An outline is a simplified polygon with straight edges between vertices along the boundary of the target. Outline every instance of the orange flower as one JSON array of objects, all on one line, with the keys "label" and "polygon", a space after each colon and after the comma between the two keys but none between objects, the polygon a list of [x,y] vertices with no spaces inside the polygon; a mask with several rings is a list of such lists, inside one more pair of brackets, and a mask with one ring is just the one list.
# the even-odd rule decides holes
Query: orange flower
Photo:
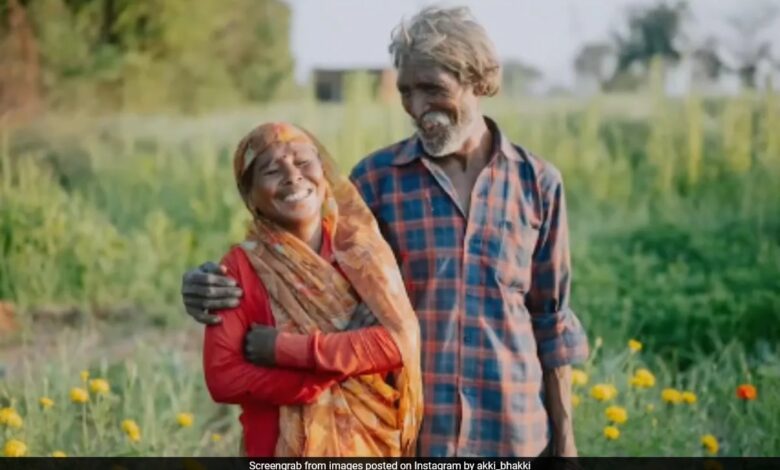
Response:
[{"label": "orange flower", "polygon": [[744,400],[755,400],[757,397],[757,392],[756,388],[752,385],[748,384],[742,384],[737,387],[736,394],[739,399]]}]

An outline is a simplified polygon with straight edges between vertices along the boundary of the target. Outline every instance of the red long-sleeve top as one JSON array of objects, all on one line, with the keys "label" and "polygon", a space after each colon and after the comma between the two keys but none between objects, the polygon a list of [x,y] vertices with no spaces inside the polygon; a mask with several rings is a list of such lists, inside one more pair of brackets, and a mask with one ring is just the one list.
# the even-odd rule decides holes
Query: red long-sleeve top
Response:
[{"label": "red long-sleeve top", "polygon": [[[346,378],[363,374],[385,372],[402,367],[402,360],[399,350],[386,329],[379,326],[341,333],[304,335],[285,333],[278,334],[275,350],[276,367],[270,368],[255,366],[246,360],[243,353],[244,338],[253,323],[275,326],[267,292],[241,247],[233,247],[222,260],[228,275],[237,281],[245,293],[238,307],[216,313],[222,318],[222,323],[206,327],[204,342],[203,361],[206,385],[213,399],[222,403],[239,404],[242,408],[240,419],[243,427],[245,452],[250,457],[273,456],[279,433],[279,406],[312,403],[323,390]],[[324,236],[320,255],[327,260],[332,258],[328,238]]]}]

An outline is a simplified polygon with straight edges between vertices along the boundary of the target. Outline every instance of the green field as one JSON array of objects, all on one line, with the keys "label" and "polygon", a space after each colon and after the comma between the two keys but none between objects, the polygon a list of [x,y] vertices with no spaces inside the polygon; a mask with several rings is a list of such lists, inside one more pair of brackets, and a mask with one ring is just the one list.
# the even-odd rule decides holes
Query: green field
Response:
[{"label": "green field", "polygon": [[[715,99],[688,96],[674,100],[650,93],[587,99],[491,99],[484,108],[514,141],[554,163],[565,175],[572,233],[574,273],[572,304],[589,333],[594,354],[584,368],[590,379],[577,392],[576,430],[582,455],[702,455],[701,435],[716,435],[721,455],[780,455],[780,398],[774,392],[780,384],[780,144],[780,96],[767,93]],[[365,99],[359,80],[344,105],[324,106],[308,101],[197,116],[49,116],[27,127],[0,130],[0,298],[15,303],[23,331],[5,342],[8,347],[35,342],[34,312],[76,307],[86,327],[57,329],[52,339],[51,360],[25,362],[0,385],[0,399],[24,420],[22,427],[4,426],[5,438],[24,441],[29,455],[45,455],[57,449],[71,455],[233,455],[238,447],[237,410],[211,404],[200,374],[198,329],[186,319],[178,300],[181,275],[188,268],[220,257],[231,244],[241,240],[247,217],[232,180],[231,153],[239,138],[254,125],[267,120],[290,120],[308,128],[323,140],[345,172],[365,154],[407,136],[411,128],[399,105],[379,105]],[[97,348],[76,358],[70,354],[88,333],[105,328],[140,338],[125,355],[114,357]],[[79,385],[82,368],[109,380],[112,392],[106,396],[93,394],[87,405],[69,403],[69,389]],[[610,403],[625,407],[629,413],[618,440],[604,439],[605,409]],[[661,390],[668,387],[695,392],[697,403],[669,405],[661,401]],[[657,379],[652,389],[629,388],[628,379],[639,366],[649,368]],[[595,383],[613,383],[620,393],[609,403],[596,402],[588,392]],[[119,425],[123,419],[136,419],[142,433],[139,442],[129,442]],[[757,386],[757,400],[738,401],[734,389],[744,382]],[[194,425],[180,430],[175,418],[178,412],[193,412]],[[632,337],[643,342],[643,350],[631,355],[625,343]],[[42,411],[37,400],[46,394],[56,406]],[[144,341],[150,332],[177,341]],[[212,432],[224,437],[212,443]]]}]

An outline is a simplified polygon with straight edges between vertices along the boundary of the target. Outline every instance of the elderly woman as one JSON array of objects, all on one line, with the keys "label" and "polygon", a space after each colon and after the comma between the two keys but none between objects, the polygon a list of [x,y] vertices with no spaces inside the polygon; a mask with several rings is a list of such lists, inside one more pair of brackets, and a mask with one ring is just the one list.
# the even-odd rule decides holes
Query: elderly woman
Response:
[{"label": "elderly woman", "polygon": [[[203,359],[206,383],[215,402],[241,404],[245,454],[253,456],[412,456],[422,414],[419,325],[407,296],[392,252],[381,236],[373,216],[350,182],[337,173],[324,149],[311,134],[289,124],[276,123],[257,126],[239,144],[234,157],[234,171],[239,191],[253,218],[245,241],[228,252],[222,263],[245,292],[238,306],[218,313],[223,321],[206,329]],[[380,324],[357,330],[346,329],[359,306],[364,304]]]}]

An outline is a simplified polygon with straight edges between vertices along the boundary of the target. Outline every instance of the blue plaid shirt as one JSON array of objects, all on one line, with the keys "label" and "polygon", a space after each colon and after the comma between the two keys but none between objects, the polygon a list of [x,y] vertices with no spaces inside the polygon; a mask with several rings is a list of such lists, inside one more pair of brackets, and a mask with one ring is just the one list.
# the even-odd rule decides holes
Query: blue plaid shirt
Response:
[{"label": "blue plaid shirt", "polygon": [[493,155],[475,183],[468,218],[459,207],[453,186],[444,172],[425,153],[416,136],[369,155],[354,168],[351,177],[378,221],[400,264],[406,287],[421,324],[425,414],[419,442],[419,456],[537,456],[549,442],[550,427],[542,396],[542,370],[586,359],[588,353],[587,340],[581,324],[568,306],[571,276],[566,209],[561,175],[555,167],[507,141],[492,120],[485,118],[493,136]]}]

